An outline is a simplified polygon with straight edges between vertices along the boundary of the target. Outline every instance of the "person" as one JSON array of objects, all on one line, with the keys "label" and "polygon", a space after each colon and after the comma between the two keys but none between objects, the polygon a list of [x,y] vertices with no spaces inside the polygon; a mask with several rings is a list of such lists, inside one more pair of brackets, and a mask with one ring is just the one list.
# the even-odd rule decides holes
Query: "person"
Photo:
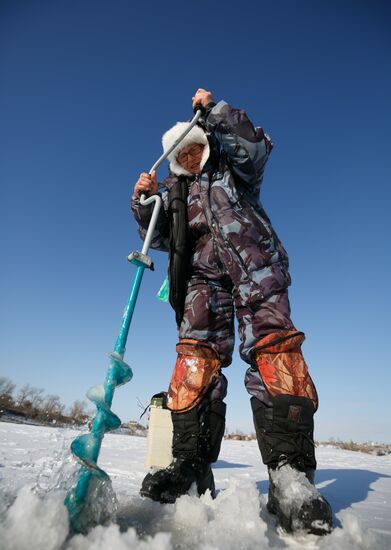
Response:
[{"label": "person", "polygon": [[[141,173],[135,186],[131,206],[141,238],[145,238],[153,206],[141,206],[139,196],[161,193],[163,202],[151,246],[169,253],[170,302],[175,311],[179,335],[176,362],[167,394],[167,403],[173,422],[172,463],[166,468],[146,475],[140,493],[159,502],[173,502],[195,482],[200,495],[209,489],[214,496],[215,489],[211,464],[217,460],[225,428],[227,380],[222,371],[231,364],[234,342],[234,314],[237,318],[241,358],[249,365],[245,375],[245,386],[250,395],[255,429],[261,456],[268,469],[270,478],[268,508],[288,531],[298,526],[314,533],[323,534],[331,529],[331,507],[313,486],[316,463],[313,438],[313,417],[318,405],[318,396],[301,351],[304,335],[292,323],[287,289],[291,283],[287,254],[259,200],[265,165],[273,146],[271,139],[260,127],[254,127],[245,111],[233,108],[224,101],[215,102],[211,92],[199,87],[192,99],[193,109],[201,108],[203,113],[197,124],[168,156],[170,173],[162,183],[158,184],[156,173]],[[298,481],[311,498],[288,511],[282,504],[289,496],[290,486]],[[187,122],[178,122],[162,136],[163,151],[168,150],[187,126]]]}]

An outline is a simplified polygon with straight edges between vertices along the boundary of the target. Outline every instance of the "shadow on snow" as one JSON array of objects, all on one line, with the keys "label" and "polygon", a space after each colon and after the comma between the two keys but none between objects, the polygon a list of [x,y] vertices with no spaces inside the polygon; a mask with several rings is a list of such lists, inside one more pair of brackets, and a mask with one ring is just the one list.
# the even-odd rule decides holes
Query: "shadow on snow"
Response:
[{"label": "shadow on snow", "polygon": [[217,462],[212,465],[213,469],[222,468],[247,468],[252,466],[249,464],[245,464],[228,462],[224,460],[218,460]]}]

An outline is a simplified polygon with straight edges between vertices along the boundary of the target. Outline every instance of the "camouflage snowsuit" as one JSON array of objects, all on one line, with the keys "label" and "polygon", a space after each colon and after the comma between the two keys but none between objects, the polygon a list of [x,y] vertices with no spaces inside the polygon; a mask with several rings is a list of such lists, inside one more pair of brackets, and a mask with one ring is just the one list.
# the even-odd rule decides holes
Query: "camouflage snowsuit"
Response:
[{"label": "camouflage snowsuit", "polygon": [[[204,121],[204,127],[214,138],[219,149],[217,163],[204,165],[201,175],[187,178],[189,187],[187,212],[192,245],[191,266],[183,317],[179,330],[180,340],[206,342],[216,353],[224,368],[231,363],[234,341],[234,314],[236,314],[240,339],[240,355],[246,363],[254,364],[253,348],[261,339],[270,334],[296,332],[291,320],[287,288],[290,284],[287,255],[259,201],[259,195],[265,165],[272,147],[271,141],[261,128],[255,128],[243,110],[234,109],[225,102],[221,101],[209,110]],[[167,232],[167,208],[169,191],[176,180],[176,175],[170,175],[160,186],[164,204],[151,246],[161,250],[169,251],[169,236]],[[247,390],[265,403],[269,401],[259,369],[249,367],[245,381]],[[132,197],[132,209],[142,238],[144,238],[153,207],[141,207],[137,198]]]}]

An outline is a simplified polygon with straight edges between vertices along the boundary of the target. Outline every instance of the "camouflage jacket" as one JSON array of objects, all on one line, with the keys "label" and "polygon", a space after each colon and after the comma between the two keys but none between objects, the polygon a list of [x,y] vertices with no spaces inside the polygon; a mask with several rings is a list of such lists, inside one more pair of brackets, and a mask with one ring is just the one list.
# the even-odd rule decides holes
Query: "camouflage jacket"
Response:
[{"label": "camouflage jacket", "polygon": [[[221,101],[207,112],[203,124],[217,146],[217,162],[206,164],[201,174],[188,179],[189,190],[188,199],[188,221],[192,243],[191,260],[191,276],[201,275],[210,279],[218,278],[225,274],[229,276],[244,303],[255,302],[286,289],[290,283],[287,254],[275,232],[259,201],[259,195],[265,164],[273,145],[270,139],[261,128],[255,128],[243,110],[234,109],[225,102]],[[152,248],[169,251],[169,234],[167,212],[169,192],[178,177],[172,174],[159,185],[164,207],[161,212],[151,245]],[[132,211],[137,223],[140,236],[144,239],[151,215],[152,206],[142,207],[136,197],[132,197]]]}]

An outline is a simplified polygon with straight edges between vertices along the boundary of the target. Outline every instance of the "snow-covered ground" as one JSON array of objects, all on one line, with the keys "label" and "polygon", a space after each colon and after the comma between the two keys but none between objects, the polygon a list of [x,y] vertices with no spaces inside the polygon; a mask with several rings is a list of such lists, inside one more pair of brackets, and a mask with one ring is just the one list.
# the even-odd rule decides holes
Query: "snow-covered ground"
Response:
[{"label": "snow-covered ground", "polygon": [[92,549],[117,550],[222,549],[226,550],[283,548],[360,549],[391,549],[391,456],[380,457],[325,447],[318,448],[317,485],[332,505],[335,515],[335,530],[325,538],[308,535],[292,537],[275,531],[274,519],[265,512],[267,485],[267,471],[261,461],[256,441],[224,441],[220,458],[214,468],[218,497],[213,501],[208,494],[200,498],[185,495],[173,505],[163,505],[140,498],[138,492],[145,470],[146,438],[111,434],[104,438],[99,464],[111,477],[119,504],[116,524],[96,527],[86,536],[78,535],[67,541],[68,519],[63,500],[69,478],[77,469],[69,450],[70,441],[78,434],[75,430],[30,426],[0,422],[0,550],[83,550]]}]

